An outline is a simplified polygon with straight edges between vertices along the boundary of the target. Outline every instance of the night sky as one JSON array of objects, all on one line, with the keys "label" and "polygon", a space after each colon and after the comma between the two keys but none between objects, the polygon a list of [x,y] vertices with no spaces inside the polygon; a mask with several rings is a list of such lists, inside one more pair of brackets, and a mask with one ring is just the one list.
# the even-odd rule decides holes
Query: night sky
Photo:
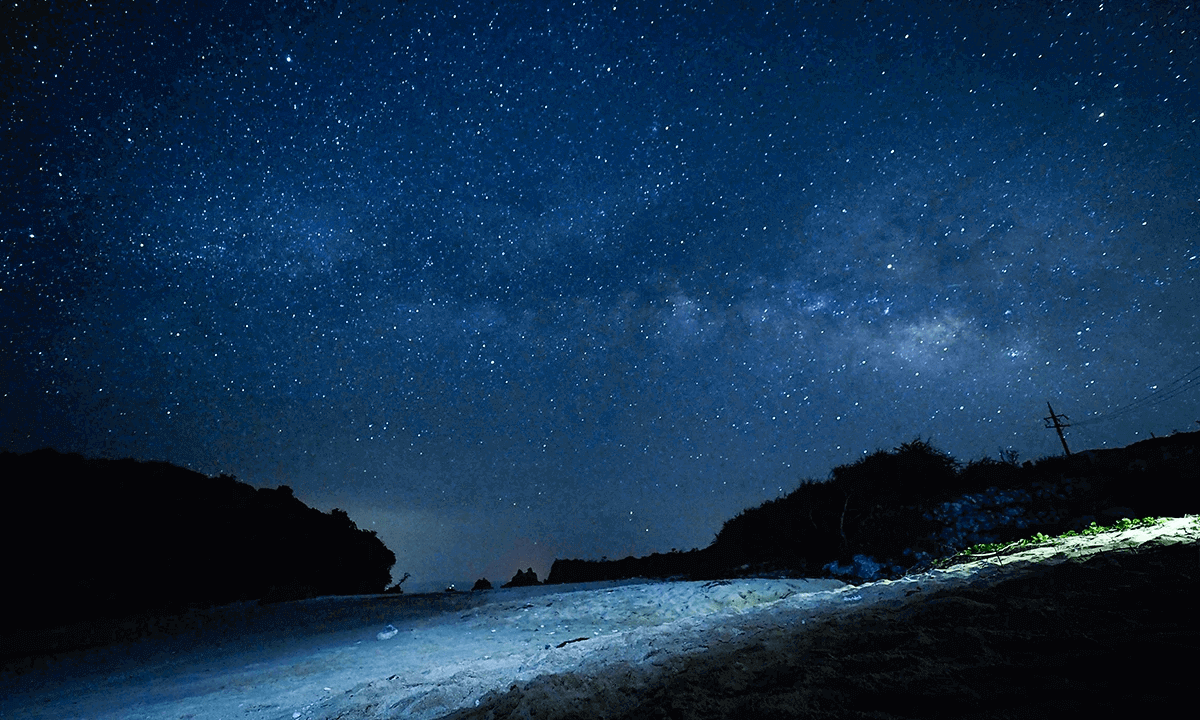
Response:
[{"label": "night sky", "polygon": [[284,483],[313,508],[341,507],[394,550],[409,590],[486,577],[499,584],[527,566],[544,578],[554,557],[613,558],[707,546],[726,519],[864,455],[921,437],[962,461],[1016,450],[1023,461],[1062,452],[1046,406],[1070,416],[1072,450],[1197,429],[1200,369],[1200,7],[1183,1],[1071,2],[524,3],[475,1],[223,3],[218,0],[92,3],[10,0],[0,12],[0,327],[0,449],[23,452],[45,447],[97,457],[160,460],[270,488]]}]

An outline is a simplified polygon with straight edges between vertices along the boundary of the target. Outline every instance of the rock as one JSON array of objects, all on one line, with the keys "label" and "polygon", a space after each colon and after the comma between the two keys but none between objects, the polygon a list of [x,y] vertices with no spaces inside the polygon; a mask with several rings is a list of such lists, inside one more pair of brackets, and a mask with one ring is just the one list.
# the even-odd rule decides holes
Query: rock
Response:
[{"label": "rock", "polygon": [[854,556],[852,564],[843,565],[835,561],[824,566],[823,570],[854,583],[871,582],[886,577],[895,577],[903,574],[904,568],[897,565],[889,567],[876,561],[873,557],[860,554]]},{"label": "rock", "polygon": [[479,578],[472,587],[472,591],[481,591],[494,589],[493,588],[492,584],[485,578]]},{"label": "rock", "polygon": [[390,639],[398,634],[398,629],[393,626],[394,625],[389,624],[382,631],[377,634],[377,639],[381,641]]},{"label": "rock", "polygon": [[516,574],[510,582],[503,585],[502,588],[520,587],[524,587],[541,585],[535,572],[530,567],[525,571],[518,570]]}]

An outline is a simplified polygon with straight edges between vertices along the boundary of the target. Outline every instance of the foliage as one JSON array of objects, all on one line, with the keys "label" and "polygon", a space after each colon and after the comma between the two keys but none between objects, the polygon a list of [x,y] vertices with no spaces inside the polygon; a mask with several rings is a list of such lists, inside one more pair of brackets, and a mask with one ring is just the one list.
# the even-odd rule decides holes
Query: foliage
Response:
[{"label": "foliage", "polygon": [[724,524],[710,548],[702,551],[713,566],[708,576],[771,566],[810,576],[853,565],[909,569],[976,543],[1003,545],[1032,534],[1034,538],[1069,530],[1088,531],[1099,513],[1176,514],[1200,509],[1199,432],[1145,441],[1126,448],[1094,451],[1018,465],[1016,452],[1003,453],[1000,460],[982,459],[963,465],[919,438],[889,451],[879,450],[853,463],[835,468],[826,482],[805,481],[792,493],[744,511]]},{"label": "foliage", "polygon": [[699,550],[609,561],[555,559],[547,583],[647,577],[687,577],[705,579],[760,574],[818,577],[852,568],[856,574],[872,568],[891,577],[927,566],[968,546],[1007,547],[1025,537],[1036,543],[1067,531],[1092,532],[1097,516],[1168,515],[1200,511],[1200,433],[1186,433],[1143,441],[1124,448],[1089,451],[1019,464],[1016,451],[1001,451],[999,459],[980,459],[963,465],[920,438],[834,469],[826,481],[805,480],[791,493],[745,510],[724,523],[709,547]]},{"label": "foliage", "polygon": [[980,543],[963,550],[950,557],[937,560],[932,564],[936,567],[943,567],[982,556],[993,556],[1012,553],[1025,549],[1052,544],[1058,539],[1071,537],[1092,536],[1107,532],[1128,530],[1133,528],[1154,526],[1165,523],[1168,519],[1160,517],[1147,517],[1140,519],[1123,518],[1110,526],[1099,526],[1094,521],[1081,531],[1065,531],[1054,538],[1039,532],[1027,538],[1007,543]]}]

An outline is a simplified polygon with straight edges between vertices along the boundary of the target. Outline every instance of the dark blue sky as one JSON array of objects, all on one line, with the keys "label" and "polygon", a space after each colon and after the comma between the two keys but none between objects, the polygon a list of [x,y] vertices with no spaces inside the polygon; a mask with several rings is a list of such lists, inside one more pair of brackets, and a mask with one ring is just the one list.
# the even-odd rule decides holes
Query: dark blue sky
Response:
[{"label": "dark blue sky", "polygon": [[726,519],[864,454],[921,437],[963,461],[1014,449],[1027,459],[1062,451],[1043,421],[1048,401],[1076,422],[1067,439],[1081,449],[1196,428],[1200,340],[1200,9],[1182,2],[511,3],[507,2],[17,3],[4,6],[0,183],[0,448],[163,460],[263,486],[289,484],[308,505],[341,508],[391,546],[415,585],[487,576],[500,582],[531,565],[543,578],[553,557],[612,557],[706,546]]}]

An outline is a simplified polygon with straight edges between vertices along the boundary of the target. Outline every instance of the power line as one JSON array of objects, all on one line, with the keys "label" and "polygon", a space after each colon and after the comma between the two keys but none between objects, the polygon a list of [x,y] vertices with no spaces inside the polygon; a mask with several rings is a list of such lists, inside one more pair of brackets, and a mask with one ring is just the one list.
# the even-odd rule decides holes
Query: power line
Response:
[{"label": "power line", "polygon": [[1142,398],[1136,398],[1125,405],[1111,412],[1100,414],[1075,422],[1074,426],[1088,425],[1108,421],[1141,409],[1159,404],[1200,386],[1200,365],[1197,365],[1182,376]]}]

